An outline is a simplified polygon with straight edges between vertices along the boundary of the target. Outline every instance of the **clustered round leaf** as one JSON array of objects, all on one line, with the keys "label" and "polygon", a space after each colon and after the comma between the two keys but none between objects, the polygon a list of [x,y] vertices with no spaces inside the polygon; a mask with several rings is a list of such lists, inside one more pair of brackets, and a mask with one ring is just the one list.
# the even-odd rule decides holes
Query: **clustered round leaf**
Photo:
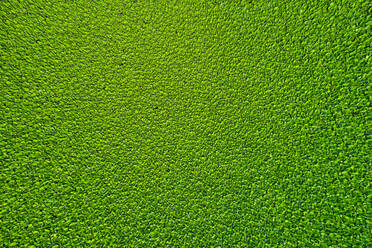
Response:
[{"label": "clustered round leaf", "polygon": [[27,0],[2,0],[0,4],[0,167],[0,246],[7,247],[371,247],[371,181],[368,113],[371,105],[369,80],[371,76],[371,4],[365,0],[290,1],[238,0],[101,0],[97,1]]}]

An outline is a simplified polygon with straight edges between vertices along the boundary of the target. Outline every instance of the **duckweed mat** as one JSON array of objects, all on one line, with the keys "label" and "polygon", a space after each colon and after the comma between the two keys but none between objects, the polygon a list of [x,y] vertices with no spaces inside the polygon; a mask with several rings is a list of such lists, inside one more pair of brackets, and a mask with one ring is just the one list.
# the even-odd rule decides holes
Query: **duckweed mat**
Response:
[{"label": "duckweed mat", "polygon": [[0,8],[0,246],[7,247],[371,247],[371,187],[369,123],[371,62],[371,4],[367,1],[325,0],[253,1],[201,0],[73,0],[1,0]]}]

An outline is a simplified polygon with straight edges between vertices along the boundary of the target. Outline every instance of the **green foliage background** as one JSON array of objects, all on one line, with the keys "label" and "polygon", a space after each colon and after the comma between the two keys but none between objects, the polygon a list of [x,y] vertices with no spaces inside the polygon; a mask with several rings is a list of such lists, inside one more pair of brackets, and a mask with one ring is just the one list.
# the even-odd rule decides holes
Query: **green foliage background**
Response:
[{"label": "green foliage background", "polygon": [[130,0],[63,1],[53,0],[1,0],[0,6],[0,243],[2,247],[303,247],[371,247],[371,187],[369,122],[371,61],[371,4],[365,0],[308,1],[304,0],[279,1],[175,0]]}]

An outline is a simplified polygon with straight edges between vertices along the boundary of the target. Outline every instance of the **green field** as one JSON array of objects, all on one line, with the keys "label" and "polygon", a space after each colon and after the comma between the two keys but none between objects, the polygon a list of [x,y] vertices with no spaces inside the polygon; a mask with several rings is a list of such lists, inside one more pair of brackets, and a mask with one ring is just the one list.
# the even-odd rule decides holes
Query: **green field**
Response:
[{"label": "green field", "polygon": [[372,247],[372,219],[370,143],[371,71],[371,3],[366,0],[228,0],[1,0],[0,8],[0,247],[335,247]]}]

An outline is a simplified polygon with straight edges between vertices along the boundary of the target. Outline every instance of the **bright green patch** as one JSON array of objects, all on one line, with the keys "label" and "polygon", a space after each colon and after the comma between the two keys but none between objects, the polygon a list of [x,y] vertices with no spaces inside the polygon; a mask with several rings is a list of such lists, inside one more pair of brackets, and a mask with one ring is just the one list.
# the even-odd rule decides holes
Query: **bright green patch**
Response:
[{"label": "bright green patch", "polygon": [[0,9],[0,246],[9,247],[320,247],[371,247],[371,180],[369,154],[369,121],[371,62],[371,18],[369,1],[345,0],[324,1],[202,0],[99,0],[93,1],[1,0]]}]

